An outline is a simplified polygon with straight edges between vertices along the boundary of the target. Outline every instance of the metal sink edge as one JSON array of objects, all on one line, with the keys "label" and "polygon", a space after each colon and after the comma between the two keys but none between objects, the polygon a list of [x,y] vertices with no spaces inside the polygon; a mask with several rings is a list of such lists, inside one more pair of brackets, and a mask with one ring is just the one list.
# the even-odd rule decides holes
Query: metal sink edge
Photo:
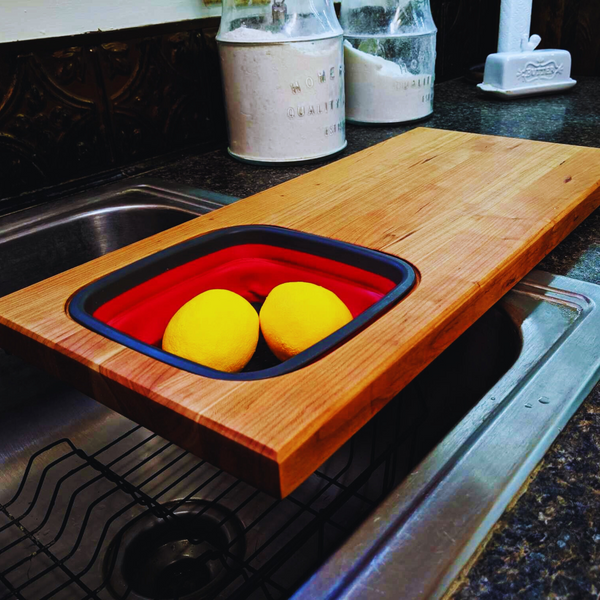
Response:
[{"label": "metal sink edge", "polygon": [[23,232],[30,234],[45,228],[51,227],[73,218],[83,218],[89,214],[104,210],[118,210],[127,206],[142,208],[149,206],[148,197],[156,197],[159,207],[168,207],[191,214],[199,215],[236,202],[238,198],[181,184],[169,183],[156,179],[146,177],[130,181],[114,183],[92,191],[69,196],[41,205],[35,205],[2,217],[2,236],[0,243],[7,243]]}]

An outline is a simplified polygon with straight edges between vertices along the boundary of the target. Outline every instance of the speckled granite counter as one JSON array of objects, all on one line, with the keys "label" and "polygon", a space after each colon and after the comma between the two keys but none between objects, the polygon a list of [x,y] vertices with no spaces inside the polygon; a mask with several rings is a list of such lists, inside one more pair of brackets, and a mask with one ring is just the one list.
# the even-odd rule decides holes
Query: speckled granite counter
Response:
[{"label": "speckled granite counter", "polygon": [[[595,388],[558,438],[540,465],[528,488],[499,521],[478,558],[455,586],[453,597],[462,600],[508,598],[600,598],[600,383]],[[600,147],[600,79],[583,78],[570,94],[507,102],[480,96],[473,85],[462,80],[445,83],[436,87],[435,115],[420,126]],[[189,156],[145,174],[228,194],[245,197],[314,169],[317,165],[272,168],[244,165],[231,159],[223,150],[197,156]],[[600,284],[600,209],[590,217],[538,266],[544,270]],[[406,127],[347,127],[348,147],[343,155],[358,151],[417,126]]]}]

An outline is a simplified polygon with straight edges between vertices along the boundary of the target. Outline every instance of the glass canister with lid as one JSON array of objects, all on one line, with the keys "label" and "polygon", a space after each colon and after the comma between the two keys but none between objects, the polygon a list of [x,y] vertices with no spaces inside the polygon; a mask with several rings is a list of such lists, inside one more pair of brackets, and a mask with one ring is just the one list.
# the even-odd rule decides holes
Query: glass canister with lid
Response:
[{"label": "glass canister with lid", "polygon": [[335,14],[332,0],[223,0],[223,12],[217,39],[221,64],[229,135],[229,154],[242,160],[261,163],[282,163],[316,159],[338,152],[346,146],[345,125],[343,46],[342,30]]},{"label": "glass canister with lid", "polygon": [[344,30],[344,45],[346,80],[346,116],[348,121],[358,123],[400,123],[424,118],[433,112],[433,92],[435,60],[436,29],[431,13],[429,0],[342,0],[340,21]]}]

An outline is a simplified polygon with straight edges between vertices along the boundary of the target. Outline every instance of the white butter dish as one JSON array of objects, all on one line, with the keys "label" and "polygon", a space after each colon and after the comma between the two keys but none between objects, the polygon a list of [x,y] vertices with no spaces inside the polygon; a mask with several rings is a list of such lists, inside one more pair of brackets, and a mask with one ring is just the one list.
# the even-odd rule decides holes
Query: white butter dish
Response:
[{"label": "white butter dish", "polygon": [[571,65],[571,57],[569,51],[558,49],[534,50],[518,52],[499,52],[488,56],[485,64],[484,81],[477,86],[483,91],[509,99],[526,95],[559,92],[573,87],[577,82],[570,77]]}]

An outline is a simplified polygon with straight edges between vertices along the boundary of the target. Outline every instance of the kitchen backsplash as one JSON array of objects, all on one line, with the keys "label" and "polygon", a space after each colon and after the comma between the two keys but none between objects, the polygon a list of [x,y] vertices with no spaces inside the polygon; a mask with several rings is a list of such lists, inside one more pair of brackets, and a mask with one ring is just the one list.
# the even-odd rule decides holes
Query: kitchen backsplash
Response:
[{"label": "kitchen backsplash", "polygon": [[[174,153],[191,146],[200,151],[224,145],[226,135],[218,60],[215,37],[218,26],[218,17],[194,21],[49,40],[41,40],[0,45],[0,200],[0,211],[11,209],[26,199],[17,196],[35,190],[94,179],[116,177],[146,160]],[[439,82],[461,75],[468,67],[482,61],[496,46],[500,0],[431,0],[433,16],[438,28],[436,76]],[[563,4],[570,0],[551,0]]]},{"label": "kitchen backsplash", "polygon": [[0,149],[1,197],[5,198],[18,193],[116,169],[193,144],[209,148],[223,141],[224,134],[223,119],[220,107],[220,85],[214,36],[219,22],[215,18],[178,31],[170,27],[87,35],[74,38],[11,44],[0,47]]}]

